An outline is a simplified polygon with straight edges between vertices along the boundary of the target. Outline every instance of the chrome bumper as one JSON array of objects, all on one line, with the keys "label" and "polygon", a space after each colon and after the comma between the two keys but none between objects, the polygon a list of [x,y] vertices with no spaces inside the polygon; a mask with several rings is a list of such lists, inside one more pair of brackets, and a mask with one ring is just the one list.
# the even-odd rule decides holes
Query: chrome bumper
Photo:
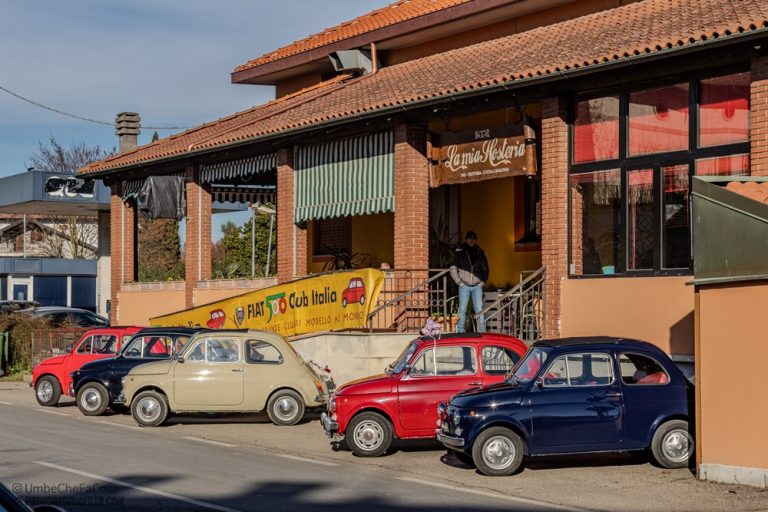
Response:
[{"label": "chrome bumper", "polygon": [[444,434],[440,429],[436,430],[436,439],[447,447],[453,449],[463,449],[465,444],[464,439],[459,437],[451,436]]},{"label": "chrome bumper", "polygon": [[327,436],[331,439],[338,432],[339,426],[337,422],[331,420],[327,413],[321,413],[321,423],[324,430]]}]

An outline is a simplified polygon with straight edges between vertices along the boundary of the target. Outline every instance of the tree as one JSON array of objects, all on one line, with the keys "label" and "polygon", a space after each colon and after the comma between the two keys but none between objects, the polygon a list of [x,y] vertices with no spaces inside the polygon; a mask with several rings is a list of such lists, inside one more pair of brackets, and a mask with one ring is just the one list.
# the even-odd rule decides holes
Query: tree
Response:
[{"label": "tree", "polygon": [[[98,233],[95,217],[85,217],[40,215],[33,218],[43,233],[45,247],[42,252],[42,256],[60,258],[91,258],[95,256],[95,249],[98,243]],[[62,174],[72,174],[91,163],[106,158],[115,152],[114,148],[109,152],[98,146],[88,146],[84,143],[75,143],[68,147],[63,146],[52,135],[46,143],[38,142],[38,153],[30,156],[28,165],[31,169]]]},{"label": "tree", "polygon": [[183,262],[181,257],[179,231],[179,222],[174,219],[152,219],[140,216],[138,224],[138,277],[141,282],[153,281],[182,280],[185,274]]},{"label": "tree", "polygon": [[[222,238],[214,245],[212,263],[214,278],[242,278],[251,277],[251,243],[252,223],[250,218],[242,226],[238,226],[230,220],[222,225]],[[267,260],[267,252],[269,241],[270,215],[256,214],[255,236],[255,277],[265,277],[264,271]],[[276,274],[276,260],[275,256],[276,244],[276,225],[274,225],[272,235],[272,254],[270,258],[269,276]]]}]

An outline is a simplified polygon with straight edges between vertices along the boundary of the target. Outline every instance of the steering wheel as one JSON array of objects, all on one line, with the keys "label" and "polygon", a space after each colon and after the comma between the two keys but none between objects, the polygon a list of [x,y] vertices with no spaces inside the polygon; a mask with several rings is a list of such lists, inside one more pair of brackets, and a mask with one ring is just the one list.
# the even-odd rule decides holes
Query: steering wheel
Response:
[{"label": "steering wheel", "polygon": [[135,357],[140,356],[140,352],[138,349],[134,348],[133,348],[126,352],[126,356]]}]

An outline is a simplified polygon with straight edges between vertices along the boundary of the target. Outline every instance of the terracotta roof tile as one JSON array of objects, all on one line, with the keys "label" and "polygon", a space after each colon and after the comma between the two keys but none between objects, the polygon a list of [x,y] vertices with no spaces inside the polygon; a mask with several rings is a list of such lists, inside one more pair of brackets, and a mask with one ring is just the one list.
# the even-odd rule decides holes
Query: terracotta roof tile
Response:
[{"label": "terracotta roof tile", "polygon": [[234,72],[243,71],[266,63],[275,61],[382,28],[471,1],[472,0],[400,0],[387,6],[322,31],[263,55],[237,67]]},{"label": "terracotta roof tile", "polygon": [[645,0],[640,2],[427,57],[380,69],[377,73],[354,79],[340,78],[289,98],[280,99],[158,142],[89,166],[83,172],[105,171],[245,141],[348,117],[352,122],[356,116],[388,108],[518,81],[622,60],[635,55],[650,54],[673,48],[689,47],[707,40],[759,30],[768,32],[768,3],[764,0],[679,0]]}]

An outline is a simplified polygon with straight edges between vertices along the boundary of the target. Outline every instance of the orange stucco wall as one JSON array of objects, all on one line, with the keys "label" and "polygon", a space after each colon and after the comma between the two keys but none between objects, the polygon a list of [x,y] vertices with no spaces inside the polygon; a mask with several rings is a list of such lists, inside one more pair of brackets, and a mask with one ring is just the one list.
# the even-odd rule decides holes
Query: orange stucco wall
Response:
[{"label": "orange stucco wall", "polygon": [[149,318],[185,309],[185,295],[184,286],[172,290],[120,291],[119,296],[118,325],[130,325],[149,326]]},{"label": "orange stucco wall", "polygon": [[700,463],[768,469],[768,442],[766,438],[766,426],[768,422],[768,399],[765,392],[765,364],[768,359],[768,338],[766,334],[765,317],[768,300],[768,282],[756,282],[751,284],[713,285],[698,287],[698,306],[696,321],[698,325],[697,382],[697,410],[699,418],[699,453]]},{"label": "orange stucco wall", "polygon": [[566,279],[562,281],[561,296],[561,337],[596,335],[604,335],[638,339],[653,343],[668,353],[676,355],[694,355],[694,292],[693,287],[685,284],[693,279],[690,275],[674,277],[600,278],[592,279]]}]

